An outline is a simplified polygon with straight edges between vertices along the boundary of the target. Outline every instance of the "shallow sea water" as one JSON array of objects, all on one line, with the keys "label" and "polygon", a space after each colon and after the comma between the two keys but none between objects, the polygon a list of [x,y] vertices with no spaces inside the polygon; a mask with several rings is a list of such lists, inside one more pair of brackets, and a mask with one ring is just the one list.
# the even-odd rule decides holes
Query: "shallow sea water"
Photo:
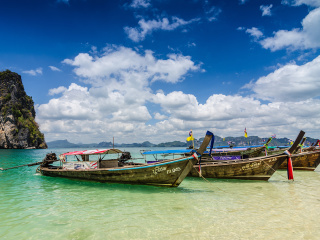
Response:
[{"label": "shallow sea water", "polygon": [[[136,185],[92,182],[42,176],[36,173],[37,166],[0,171],[0,239],[185,239],[320,239],[320,171],[319,167],[315,172],[294,171],[295,182],[286,181],[286,171],[277,171],[268,182],[258,181],[204,179],[198,178],[186,178],[178,188],[170,188]],[[47,149],[45,150],[0,150],[0,167],[4,168],[24,164],[41,161],[47,152],[53,151],[59,154],[72,149]],[[138,156],[138,149],[127,149],[134,156]]]}]

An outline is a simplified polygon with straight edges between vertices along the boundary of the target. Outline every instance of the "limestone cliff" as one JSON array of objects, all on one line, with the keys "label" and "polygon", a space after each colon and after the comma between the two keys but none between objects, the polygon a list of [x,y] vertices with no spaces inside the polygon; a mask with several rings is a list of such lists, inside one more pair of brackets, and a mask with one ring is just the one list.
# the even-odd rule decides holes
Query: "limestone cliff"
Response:
[{"label": "limestone cliff", "polygon": [[33,148],[47,148],[47,145],[44,139],[44,135],[40,132],[38,124],[35,121],[35,116],[34,103],[31,97],[28,96],[25,91],[22,83],[21,76],[16,73],[7,70],[0,73],[0,148],[12,148],[16,149]]}]

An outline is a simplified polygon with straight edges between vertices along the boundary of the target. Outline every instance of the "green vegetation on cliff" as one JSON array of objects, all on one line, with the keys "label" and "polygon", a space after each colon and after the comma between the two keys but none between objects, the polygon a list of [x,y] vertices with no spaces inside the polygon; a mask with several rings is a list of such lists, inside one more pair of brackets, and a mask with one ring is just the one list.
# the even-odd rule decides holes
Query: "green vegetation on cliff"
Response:
[{"label": "green vegetation on cliff", "polygon": [[47,146],[44,139],[44,135],[40,132],[38,124],[35,121],[35,116],[34,103],[31,97],[26,94],[22,83],[21,76],[16,73],[7,70],[0,73],[0,111],[1,115],[0,124],[0,148],[46,148]]}]

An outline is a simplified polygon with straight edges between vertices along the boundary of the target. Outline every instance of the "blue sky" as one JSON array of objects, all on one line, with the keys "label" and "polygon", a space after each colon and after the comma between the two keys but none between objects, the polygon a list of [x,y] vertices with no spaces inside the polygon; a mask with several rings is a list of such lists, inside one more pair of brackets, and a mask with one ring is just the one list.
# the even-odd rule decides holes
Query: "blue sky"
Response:
[{"label": "blue sky", "polygon": [[76,0],[5,0],[1,2],[0,29],[0,70],[8,69],[21,75],[27,94],[33,97],[36,107],[36,119],[47,141],[66,139],[73,143],[111,141],[114,135],[116,142],[137,142],[150,141],[155,143],[176,140],[185,141],[191,128],[196,138],[203,137],[207,129],[220,136],[242,136],[245,126],[249,135],[268,137],[275,134],[279,137],[295,137],[300,129],[306,130],[307,136],[319,138],[320,131],[320,0],[227,0],[132,0],[128,1]]}]

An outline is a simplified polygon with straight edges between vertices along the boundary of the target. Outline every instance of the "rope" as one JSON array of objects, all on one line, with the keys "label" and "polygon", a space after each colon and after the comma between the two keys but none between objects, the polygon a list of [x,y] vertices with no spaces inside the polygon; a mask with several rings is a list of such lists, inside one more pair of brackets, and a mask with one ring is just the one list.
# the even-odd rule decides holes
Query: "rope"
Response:
[{"label": "rope", "polygon": [[197,172],[201,178],[211,185],[215,187],[219,190],[225,192],[227,192],[222,189],[218,187],[212,183],[204,177],[203,177],[201,173],[200,175],[200,172],[195,168],[194,168]]},{"label": "rope", "polygon": [[[271,167],[273,166],[271,166],[264,161],[261,161],[266,164],[275,172],[277,171],[273,168]],[[287,177],[286,177],[279,173],[279,170],[278,173],[279,175],[287,180]]]}]

